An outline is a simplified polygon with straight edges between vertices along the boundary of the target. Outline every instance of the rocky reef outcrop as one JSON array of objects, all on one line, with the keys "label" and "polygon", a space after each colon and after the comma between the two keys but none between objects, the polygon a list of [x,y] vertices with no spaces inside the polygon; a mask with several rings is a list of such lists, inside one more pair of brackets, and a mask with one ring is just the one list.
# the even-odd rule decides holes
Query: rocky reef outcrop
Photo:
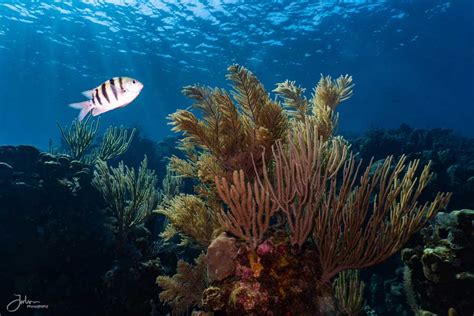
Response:
[{"label": "rocky reef outcrop", "polygon": [[101,303],[96,299],[95,290],[101,283],[102,274],[111,263],[111,237],[110,230],[105,228],[107,221],[102,200],[97,191],[91,186],[92,172],[91,168],[64,155],[54,155],[43,153],[31,146],[2,146],[0,150],[0,236],[0,299],[3,307],[12,299],[14,294],[21,294],[48,305],[52,314],[68,313],[73,314],[83,310],[83,302],[87,302],[92,309],[98,309]]},{"label": "rocky reef outcrop", "polygon": [[441,315],[445,315],[451,307],[460,315],[471,315],[474,311],[474,303],[472,299],[474,292],[474,210],[463,209],[454,211],[450,213],[439,213],[434,224],[422,230],[422,237],[413,242],[412,246],[403,250],[401,255],[405,265],[405,287],[407,291],[408,301],[414,310],[423,310]]},{"label": "rocky reef outcrop", "polygon": [[[166,313],[162,306],[151,304],[159,296],[153,281],[162,270],[160,260],[150,231],[144,227],[133,231],[125,254],[118,256],[116,251],[114,226],[115,218],[107,208],[101,193],[92,185],[93,167],[72,159],[66,155],[45,153],[32,146],[0,146],[0,259],[0,314],[4,308],[18,294],[49,306],[44,315],[149,315],[152,309],[157,316]],[[167,255],[167,259],[173,267],[176,261]],[[16,312],[20,315],[26,311],[22,308]],[[156,223],[152,221],[148,223],[151,227]]]},{"label": "rocky reef outcrop", "polygon": [[367,163],[373,157],[378,160],[390,155],[399,156],[403,154],[407,156],[409,160],[420,159],[423,164],[432,162],[431,170],[435,175],[430,184],[427,195],[433,195],[436,191],[453,192],[450,204],[450,209],[458,209],[465,208],[474,209],[474,139],[463,137],[455,134],[451,129],[416,129],[404,124],[397,129],[387,130],[373,130],[360,137],[356,138],[351,141],[354,151],[359,153],[360,157]]}]

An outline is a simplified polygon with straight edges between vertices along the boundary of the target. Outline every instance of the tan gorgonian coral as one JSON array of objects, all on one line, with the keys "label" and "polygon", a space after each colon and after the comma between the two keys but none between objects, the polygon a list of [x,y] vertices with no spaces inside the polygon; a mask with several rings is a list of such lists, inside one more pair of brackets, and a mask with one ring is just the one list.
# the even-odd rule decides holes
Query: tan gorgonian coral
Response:
[{"label": "tan gorgonian coral", "polygon": [[306,117],[310,114],[309,107],[309,103],[307,99],[304,95],[305,89],[300,86],[296,85],[295,81],[286,80],[286,82],[278,83],[276,88],[272,91],[278,95],[282,97],[284,105],[287,107],[287,112],[289,116],[299,121],[305,121]]},{"label": "tan gorgonian coral", "polygon": [[272,212],[262,212],[261,208],[255,204],[249,191],[252,187],[244,182],[243,177],[234,176],[234,186],[229,186],[228,182],[215,179],[222,200],[229,206],[229,211],[221,213],[220,220],[226,230],[243,239],[251,247],[255,247],[255,242],[259,241],[269,226],[257,216],[276,212],[270,206],[276,204],[285,215],[291,243],[301,249],[313,231],[313,242],[319,254],[319,264],[322,273],[321,279],[325,284],[340,272],[349,269],[358,269],[381,263],[399,250],[407,240],[441,209],[447,205],[451,194],[439,193],[434,200],[420,205],[418,201],[431,176],[428,165],[423,168],[421,175],[417,176],[418,160],[407,164],[404,155],[392,166],[393,157],[389,157],[372,172],[372,162],[360,176],[359,165],[353,155],[348,155],[348,146],[336,137],[326,140],[318,135],[318,127],[306,122],[299,125],[297,131],[290,134],[286,143],[279,141],[272,147],[273,172],[264,164],[263,175],[256,178],[261,187],[259,191],[253,188],[254,194],[260,192],[270,194],[271,200],[267,202]]},{"label": "tan gorgonian coral", "polygon": [[[164,208],[161,213],[169,216],[171,224],[165,231],[165,235],[169,237],[178,232],[185,236],[192,237],[191,233],[202,236],[202,232],[211,232],[207,228],[202,230],[190,227],[190,218],[195,219],[207,214],[212,218],[217,218],[222,206],[214,184],[215,177],[225,177],[230,179],[234,169],[243,169],[249,179],[254,178],[253,158],[260,159],[262,151],[268,150],[275,141],[282,138],[286,135],[288,127],[288,118],[283,108],[273,101],[255,76],[245,68],[237,65],[229,66],[227,78],[232,82],[234,89],[230,94],[224,90],[216,88],[213,89],[196,85],[185,87],[182,92],[194,101],[192,108],[200,112],[201,119],[190,111],[180,110],[170,116],[174,131],[183,133],[185,137],[181,140],[180,148],[187,158],[183,159],[175,156],[171,158],[170,167],[182,176],[197,180],[194,189],[199,198],[195,197],[186,200],[178,199]],[[200,237],[199,244],[205,245],[210,234],[206,233],[206,238]],[[215,222],[211,220],[210,225],[215,228]],[[181,205],[179,212],[174,206]],[[183,203],[189,203],[188,207],[183,207]],[[257,160],[256,164],[262,166]]]},{"label": "tan gorgonian coral", "polygon": [[259,244],[263,241],[264,236],[270,225],[271,218],[278,209],[278,205],[273,202],[268,192],[268,188],[261,188],[256,181],[252,184],[245,181],[244,171],[240,170],[240,172],[234,171],[232,184],[229,184],[225,178],[215,178],[217,189],[222,200],[228,205],[229,209],[227,212],[222,210],[218,215],[219,222],[225,230],[245,241],[252,249],[256,249]]},{"label": "tan gorgonian coral", "polygon": [[227,78],[232,81],[233,87],[232,96],[224,90],[216,88],[213,89],[196,85],[184,87],[183,93],[194,101],[192,107],[201,113],[201,119],[191,112],[186,110],[180,110],[170,116],[174,131],[184,133],[186,143],[192,142],[212,156],[214,161],[224,173],[231,177],[233,170],[243,169],[247,177],[252,178],[254,174],[254,169],[252,163],[252,157],[260,157],[263,150],[268,150],[275,141],[284,137],[288,127],[288,119],[282,108],[270,98],[263,86],[251,72],[245,68],[237,65],[229,66]]},{"label": "tan gorgonian coral", "polygon": [[346,159],[348,150],[347,145],[337,137],[324,142],[319,135],[318,127],[306,122],[296,125],[295,129],[288,138],[286,146],[281,142],[277,142],[273,147],[274,175],[270,174],[264,165],[263,180],[258,179],[262,187],[269,191],[272,198],[286,216],[291,243],[300,247],[305,243],[314,226],[314,219],[326,194],[327,184],[334,178]]},{"label": "tan gorgonian coral", "polygon": [[211,242],[214,237],[214,232],[218,230],[219,225],[213,211],[208,208],[203,200],[196,195],[182,194],[176,196],[167,203],[166,207],[155,212],[165,215],[171,221],[166,227],[164,231],[159,235],[166,240],[169,240],[178,234],[182,237],[181,245],[185,245],[191,242],[197,242],[200,246],[207,247]]},{"label": "tan gorgonian coral", "polygon": [[334,293],[338,304],[338,308],[343,315],[352,316],[356,316],[361,314],[363,310],[364,304],[364,292],[365,284],[360,279],[360,274],[358,270],[347,270],[340,273],[333,283]]},{"label": "tan gorgonian coral", "polygon": [[287,81],[277,84],[277,88],[273,90],[277,94],[282,97],[284,105],[289,109],[288,114],[297,121],[308,121],[318,127],[318,134],[326,140],[331,137],[337,125],[338,120],[338,116],[335,111],[337,106],[342,102],[350,98],[353,93],[353,88],[352,77],[348,75],[344,75],[334,80],[329,76],[322,76],[319,82],[313,92],[312,97],[309,101],[304,95],[305,89],[299,86],[293,81]]},{"label": "tan gorgonian coral", "polygon": [[157,284],[165,290],[158,295],[161,301],[170,305],[173,311],[173,315],[185,315],[192,307],[201,305],[201,293],[207,288],[206,267],[206,262],[205,255],[201,254],[195,261],[195,265],[190,264],[182,260],[179,260],[177,266],[177,272],[173,277],[163,276],[158,276],[156,280]]},{"label": "tan gorgonian coral", "polygon": [[344,164],[340,177],[333,177],[328,184],[328,190],[315,217],[315,227],[313,231],[314,242],[320,255],[320,263],[322,271],[322,280],[327,282],[339,272],[348,269],[359,269],[371,266],[384,261],[397,252],[409,239],[416,232],[422,227],[441,209],[445,208],[451,196],[451,193],[438,193],[433,201],[420,204],[418,200],[421,194],[426,187],[432,175],[430,171],[430,164],[424,166],[420,175],[418,175],[419,159],[406,164],[406,156],[402,156],[393,166],[393,157],[389,157],[373,171],[373,163],[369,164],[361,177],[355,159],[352,155]]}]

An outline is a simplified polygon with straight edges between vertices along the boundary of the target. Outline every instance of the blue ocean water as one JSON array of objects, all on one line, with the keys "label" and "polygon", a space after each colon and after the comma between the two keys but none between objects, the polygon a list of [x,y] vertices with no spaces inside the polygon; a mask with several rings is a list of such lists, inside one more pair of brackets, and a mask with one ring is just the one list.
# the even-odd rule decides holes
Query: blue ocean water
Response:
[{"label": "blue ocean water", "polygon": [[195,83],[213,86],[227,86],[224,75],[229,64],[240,63],[256,73],[269,90],[285,79],[295,80],[310,93],[322,73],[334,76],[347,73],[353,75],[356,84],[354,97],[340,108],[340,131],[359,132],[375,127],[392,128],[404,122],[416,127],[446,127],[473,137],[474,97],[474,13],[473,0],[306,0],[250,1],[228,0],[116,0],[28,1],[0,0],[0,144],[33,144],[45,148],[50,138],[59,139],[56,123],[67,124],[78,114],[66,104],[83,100],[80,92],[94,87],[113,76],[131,76],[143,82],[145,87],[138,99],[128,107],[104,114],[102,126],[115,125],[139,126],[147,136],[157,140],[170,134],[166,116],[178,108],[188,107],[189,102],[180,92],[182,86]]}]

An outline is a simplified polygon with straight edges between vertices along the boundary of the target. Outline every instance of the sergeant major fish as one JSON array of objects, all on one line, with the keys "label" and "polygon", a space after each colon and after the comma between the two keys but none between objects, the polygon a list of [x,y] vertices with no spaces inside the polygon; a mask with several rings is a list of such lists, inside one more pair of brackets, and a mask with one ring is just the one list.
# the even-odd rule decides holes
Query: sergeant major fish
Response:
[{"label": "sergeant major fish", "polygon": [[108,111],[123,107],[131,103],[140,93],[143,87],[142,83],[135,79],[127,77],[114,77],[94,89],[82,92],[85,97],[89,98],[89,100],[82,102],[69,104],[69,106],[76,109],[81,109],[78,117],[80,122],[90,112],[94,117]]}]

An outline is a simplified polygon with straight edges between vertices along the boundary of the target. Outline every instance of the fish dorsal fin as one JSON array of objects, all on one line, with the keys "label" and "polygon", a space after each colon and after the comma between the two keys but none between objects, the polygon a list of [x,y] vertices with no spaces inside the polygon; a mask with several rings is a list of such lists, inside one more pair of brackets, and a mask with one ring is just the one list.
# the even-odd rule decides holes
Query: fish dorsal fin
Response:
[{"label": "fish dorsal fin", "polygon": [[82,94],[83,95],[88,98],[91,99],[92,99],[93,94],[94,90],[93,88],[92,90],[88,90],[81,92]]}]

